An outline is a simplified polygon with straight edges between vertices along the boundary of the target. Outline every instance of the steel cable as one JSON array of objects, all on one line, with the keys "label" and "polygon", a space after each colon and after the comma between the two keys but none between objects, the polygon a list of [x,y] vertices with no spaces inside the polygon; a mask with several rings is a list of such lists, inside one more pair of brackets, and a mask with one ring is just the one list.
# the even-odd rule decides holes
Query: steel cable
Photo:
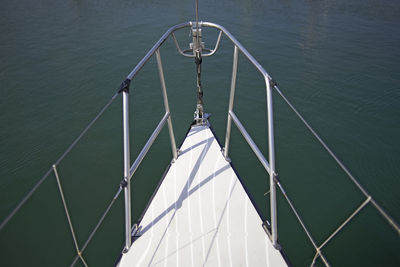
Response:
[{"label": "steel cable", "polygon": [[[86,241],[82,247],[83,248],[79,251],[82,253],[86,248],[89,243],[92,239],[94,235],[95,234],[105,218],[109,212],[114,203],[119,196],[122,190],[122,189],[120,186],[117,192],[114,196],[110,203],[107,207],[105,211],[94,228]],[[70,265],[71,267],[75,265],[77,260],[79,259],[80,255],[78,254]]]},{"label": "steel cable", "polygon": [[291,103],[283,94],[275,84],[274,88],[282,98],[303,123],[320,143],[330,155],[342,169],[347,175],[350,179],[364,195],[367,199],[370,198],[370,200],[373,205],[378,211],[387,221],[391,225],[398,235],[400,235],[400,227],[383,209],[372,197],[361,185],[356,179],[338,158],[327,145],[319,136],[303,117]]},{"label": "steel cable", "polygon": [[[25,203],[47,178],[52,171],[54,169],[51,167],[42,177],[23,198],[19,203],[12,211],[3,221],[0,225],[0,233],[2,230]],[[111,104],[115,99],[117,97],[118,93],[116,93],[107,103],[96,116],[81,133],[74,141],[65,151],[61,156],[56,162],[55,165],[58,165],[72,149],[86,133]]]},{"label": "steel cable", "polygon": [[58,173],[55,165],[52,166],[57,182],[57,183],[64,208],[68,221],[69,226],[73,239],[76,251],[79,257],[85,266],[87,267],[87,265],[84,259],[83,260],[82,252],[79,248],[78,242],[76,237],[75,233],[70,216],[66,202],[61,184]]},{"label": "steel cable", "polygon": [[322,252],[320,251],[311,235],[297,211],[289,198],[280,182],[275,183],[277,184],[283,195],[287,201],[290,207],[295,215],[297,219],[301,225],[304,231],[311,242],[316,251],[316,254],[313,261],[314,262],[317,257],[317,255],[321,257],[321,258],[327,266],[329,266],[328,262],[322,254]]}]

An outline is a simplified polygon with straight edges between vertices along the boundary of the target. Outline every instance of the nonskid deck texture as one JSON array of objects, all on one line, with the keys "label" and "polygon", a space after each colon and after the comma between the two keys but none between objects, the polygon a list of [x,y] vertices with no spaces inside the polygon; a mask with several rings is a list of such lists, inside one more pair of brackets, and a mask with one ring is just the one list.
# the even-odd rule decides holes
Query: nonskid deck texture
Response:
[{"label": "nonskid deck texture", "polygon": [[155,195],[140,224],[139,238],[134,241],[128,253],[122,255],[119,266],[243,266],[288,266],[280,253],[274,249],[267,235],[262,227],[262,221],[255,209],[234,171],[221,153],[221,149],[212,132],[208,126],[194,126],[188,134],[181,148],[181,153],[178,159],[171,166],[163,181]]}]

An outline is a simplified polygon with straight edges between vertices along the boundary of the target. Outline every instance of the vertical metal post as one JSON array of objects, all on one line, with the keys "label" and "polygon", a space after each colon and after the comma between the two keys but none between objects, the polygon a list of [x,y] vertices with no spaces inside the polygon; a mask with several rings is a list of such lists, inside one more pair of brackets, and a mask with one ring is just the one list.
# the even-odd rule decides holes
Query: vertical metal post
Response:
[{"label": "vertical metal post", "polygon": [[131,245],[131,203],[130,170],[130,155],[129,132],[129,93],[127,89],[123,91],[123,128],[124,162],[124,178],[126,185],[124,188],[125,202],[125,247],[124,252],[128,251]]},{"label": "vertical metal post", "polygon": [[231,86],[228,115],[227,121],[227,125],[225,141],[224,154],[225,159],[228,159],[228,154],[230,138],[231,128],[231,119],[230,112],[233,111],[234,97],[235,93],[236,79],[237,72],[238,54],[238,48],[235,44],[234,50],[232,75]]},{"label": "vertical metal post", "polygon": [[265,77],[267,98],[268,122],[268,141],[269,149],[270,181],[270,201],[271,223],[271,233],[272,243],[275,248],[278,248],[277,239],[277,222],[276,199],[276,188],[275,175],[276,177],[275,168],[274,134],[273,119],[273,111],[272,94],[272,90],[270,84],[270,80],[268,76]]},{"label": "vertical metal post", "polygon": [[198,0],[195,0],[195,14],[196,24],[196,28],[198,28]]},{"label": "vertical metal post", "polygon": [[[156,50],[156,55],[158,68],[160,79],[162,89],[165,111],[169,113],[170,114],[170,112],[167,94],[166,87],[163,70],[161,58],[159,49]],[[172,153],[173,155],[173,159],[176,160],[177,158],[177,152],[175,139],[173,129],[172,123],[171,116],[172,115],[169,115],[167,120],[171,144]]]}]

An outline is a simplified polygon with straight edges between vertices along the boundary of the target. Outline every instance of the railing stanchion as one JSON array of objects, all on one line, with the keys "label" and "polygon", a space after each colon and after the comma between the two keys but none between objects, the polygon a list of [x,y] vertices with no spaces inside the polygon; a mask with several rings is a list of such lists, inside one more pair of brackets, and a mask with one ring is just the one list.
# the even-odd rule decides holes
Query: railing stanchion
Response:
[{"label": "railing stanchion", "polygon": [[129,122],[129,91],[128,87],[123,90],[123,128],[124,164],[124,191],[125,199],[124,197],[125,203],[125,245],[124,252],[128,251],[131,245],[131,203],[130,170],[130,157]]},{"label": "railing stanchion", "polygon": [[228,159],[228,154],[230,138],[231,128],[231,118],[230,114],[233,110],[234,99],[236,82],[237,69],[238,57],[238,48],[235,44],[234,48],[233,65],[232,74],[231,87],[229,105],[226,133],[225,141],[224,154],[225,159]]},{"label": "railing stanchion", "polygon": [[[161,85],[162,89],[164,104],[166,113],[170,113],[169,105],[168,100],[164,75],[163,70],[161,58],[159,49],[157,49],[156,52],[157,63],[158,67]],[[173,160],[177,160],[177,152],[175,138],[172,124],[171,115],[169,115],[167,122],[168,122],[169,136],[170,134],[171,147],[173,156]]]},{"label": "railing stanchion", "polygon": [[265,76],[267,99],[268,121],[268,143],[269,149],[270,183],[270,201],[271,223],[271,233],[272,243],[274,247],[278,249],[277,236],[277,221],[276,200],[276,186],[275,188],[276,183],[275,179],[276,175],[275,168],[274,130],[273,123],[273,112],[272,93],[272,89],[270,85],[270,79],[267,75]]}]

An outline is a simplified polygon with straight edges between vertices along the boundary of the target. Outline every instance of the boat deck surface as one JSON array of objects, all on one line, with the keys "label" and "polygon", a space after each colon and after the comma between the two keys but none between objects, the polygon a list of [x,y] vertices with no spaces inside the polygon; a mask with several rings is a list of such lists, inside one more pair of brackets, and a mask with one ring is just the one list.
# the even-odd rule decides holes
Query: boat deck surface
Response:
[{"label": "boat deck surface", "polygon": [[262,221],[231,166],[224,158],[219,145],[209,126],[193,126],[189,132],[181,147],[181,152],[178,158],[170,167],[141,221],[138,235],[128,252],[123,254],[119,263],[119,267],[130,266],[281,266],[288,266],[279,251],[275,250],[262,226]]}]

